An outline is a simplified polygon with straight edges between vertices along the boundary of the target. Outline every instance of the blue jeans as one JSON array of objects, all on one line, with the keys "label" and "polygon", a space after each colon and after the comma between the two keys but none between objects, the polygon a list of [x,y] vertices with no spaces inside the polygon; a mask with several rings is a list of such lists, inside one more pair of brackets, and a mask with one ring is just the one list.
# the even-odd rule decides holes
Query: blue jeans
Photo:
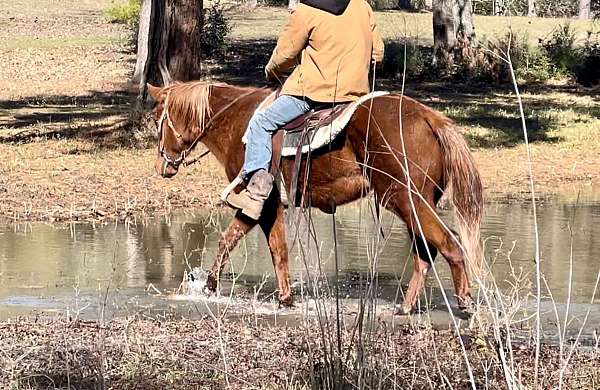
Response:
[{"label": "blue jeans", "polygon": [[297,97],[286,95],[281,95],[267,108],[254,114],[249,123],[248,130],[244,165],[242,171],[243,179],[248,181],[251,175],[258,170],[262,169],[269,170],[272,154],[272,136],[278,129],[310,110],[312,106],[310,102]]}]

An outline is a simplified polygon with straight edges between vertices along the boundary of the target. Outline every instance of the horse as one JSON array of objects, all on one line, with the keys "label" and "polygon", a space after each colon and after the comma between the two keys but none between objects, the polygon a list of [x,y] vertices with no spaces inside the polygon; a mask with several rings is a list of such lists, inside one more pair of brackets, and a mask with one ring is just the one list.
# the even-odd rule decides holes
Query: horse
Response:
[{"label": "horse", "polygon": [[[483,258],[480,240],[480,226],[483,209],[483,185],[472,156],[458,126],[451,119],[410,97],[394,93],[370,99],[359,105],[344,131],[330,146],[302,160],[296,192],[306,195],[306,207],[315,207],[327,213],[334,213],[337,207],[357,200],[373,192],[380,203],[406,223],[412,244],[414,268],[404,299],[397,312],[405,315],[413,310],[435,257],[440,252],[450,266],[458,307],[467,311],[472,303],[469,274],[481,269]],[[242,139],[250,119],[257,108],[274,90],[267,88],[246,87],[200,81],[191,81],[162,87],[148,86],[149,93],[156,103],[152,114],[158,123],[159,140],[155,168],[159,175],[166,178],[174,176],[198,142],[203,143],[224,168],[229,181],[235,180],[241,169],[244,159],[244,146]],[[206,287],[212,292],[216,291],[221,273],[238,241],[258,224],[267,238],[276,276],[280,305],[293,306],[289,277],[285,214],[285,208],[281,201],[279,190],[275,187],[266,202],[263,213],[258,221],[252,221],[238,211],[219,241],[217,255],[209,274]],[[459,233],[446,227],[436,213],[436,207],[442,196],[448,189],[459,226]],[[285,183],[289,183],[295,168],[293,158],[283,158],[279,167]]]}]

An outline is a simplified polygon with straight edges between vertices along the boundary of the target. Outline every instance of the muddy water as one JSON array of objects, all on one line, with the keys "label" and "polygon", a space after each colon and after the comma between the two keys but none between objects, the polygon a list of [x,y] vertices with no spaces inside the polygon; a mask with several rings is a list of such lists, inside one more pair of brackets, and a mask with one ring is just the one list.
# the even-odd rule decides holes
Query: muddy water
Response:
[{"label": "muddy water", "polygon": [[[224,210],[217,212],[186,212],[159,218],[139,218],[124,222],[77,224],[13,224],[0,227],[0,319],[40,312],[57,312],[95,317],[131,314],[135,312],[194,311],[196,306],[185,299],[171,299],[179,286],[185,270],[195,266],[209,268],[216,252],[218,239],[232,215]],[[340,209],[335,217],[313,211],[314,239],[308,239],[306,225],[302,223],[296,238],[290,237],[292,249],[291,273],[298,294],[318,275],[327,276],[326,282],[321,277],[321,286],[331,286],[334,280],[336,252],[333,238],[335,226],[341,293],[348,307],[352,307],[371,268],[378,273],[377,293],[383,304],[392,309],[407,281],[412,270],[406,232],[402,223],[387,212],[382,216],[384,237],[375,228],[368,201]],[[538,214],[542,269],[554,300],[560,304],[567,301],[570,259],[573,259],[572,310],[585,313],[600,266],[600,191],[590,188],[556,195],[539,203]],[[532,300],[525,295],[532,286],[534,267],[534,238],[533,211],[530,202],[504,200],[488,203],[482,230],[486,254],[496,280],[503,290],[508,292],[515,283],[521,288],[520,297],[526,304]],[[257,297],[262,302],[271,302],[275,283],[269,252],[261,232],[256,229],[245,239],[233,255],[231,272],[239,277],[233,289],[243,306],[243,297]],[[439,257],[436,264],[445,289],[452,297],[452,289],[447,264]],[[428,288],[434,306],[443,306],[440,290],[431,277]],[[590,324],[600,325],[600,318],[594,319],[599,307],[593,309]],[[452,215],[444,209],[442,219],[453,225]],[[551,312],[549,292],[545,291],[547,312]],[[229,292],[234,284],[228,279],[223,287]]]}]

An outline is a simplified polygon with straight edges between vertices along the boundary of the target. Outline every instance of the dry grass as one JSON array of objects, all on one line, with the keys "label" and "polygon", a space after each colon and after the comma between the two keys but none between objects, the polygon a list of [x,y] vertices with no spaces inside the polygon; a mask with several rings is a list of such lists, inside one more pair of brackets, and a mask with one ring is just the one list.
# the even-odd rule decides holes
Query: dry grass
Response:
[{"label": "dry grass", "polygon": [[[0,387],[25,389],[44,388],[195,389],[199,388],[272,389],[328,388],[328,380],[336,378],[337,384],[347,386],[360,380],[364,389],[385,388],[413,389],[428,388],[467,388],[468,384],[463,362],[457,354],[457,341],[451,332],[405,326],[389,328],[382,325],[363,334],[364,340],[361,349],[349,329],[342,332],[344,357],[340,366],[332,367],[319,340],[319,328],[314,324],[293,327],[257,325],[253,322],[227,320],[219,323],[221,338],[217,335],[217,323],[211,319],[191,321],[178,319],[152,320],[130,318],[111,322],[104,326],[94,322],[53,320],[19,321],[0,324],[0,362]],[[501,389],[505,387],[494,340],[481,335],[465,332],[461,337],[475,372],[479,387]],[[570,389],[596,389],[600,382],[600,356],[597,350],[577,351],[564,385]],[[544,346],[541,363],[541,384],[544,389],[556,382],[559,369],[555,347]],[[520,374],[525,378],[531,377],[533,348],[525,344],[515,344],[514,357]],[[532,385],[525,379],[523,386],[527,388]]]}]

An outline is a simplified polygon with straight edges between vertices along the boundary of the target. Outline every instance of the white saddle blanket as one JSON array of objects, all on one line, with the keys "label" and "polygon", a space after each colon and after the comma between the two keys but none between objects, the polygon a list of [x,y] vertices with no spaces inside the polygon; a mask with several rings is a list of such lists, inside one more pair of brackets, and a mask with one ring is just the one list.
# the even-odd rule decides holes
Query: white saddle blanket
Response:
[{"label": "white saddle blanket", "polygon": [[[331,143],[341,133],[348,123],[359,105],[373,98],[388,95],[390,92],[380,91],[376,91],[363,96],[359,99],[349,104],[339,116],[333,121],[318,128],[312,129],[306,138],[306,141],[302,148],[302,153],[307,153],[318,149]],[[285,133],[284,144],[282,150],[282,156],[287,157],[296,155],[299,140],[297,136]],[[277,90],[266,98],[254,112],[258,112],[268,107],[274,101],[277,96]],[[247,141],[247,132],[242,139],[245,144]]]}]

